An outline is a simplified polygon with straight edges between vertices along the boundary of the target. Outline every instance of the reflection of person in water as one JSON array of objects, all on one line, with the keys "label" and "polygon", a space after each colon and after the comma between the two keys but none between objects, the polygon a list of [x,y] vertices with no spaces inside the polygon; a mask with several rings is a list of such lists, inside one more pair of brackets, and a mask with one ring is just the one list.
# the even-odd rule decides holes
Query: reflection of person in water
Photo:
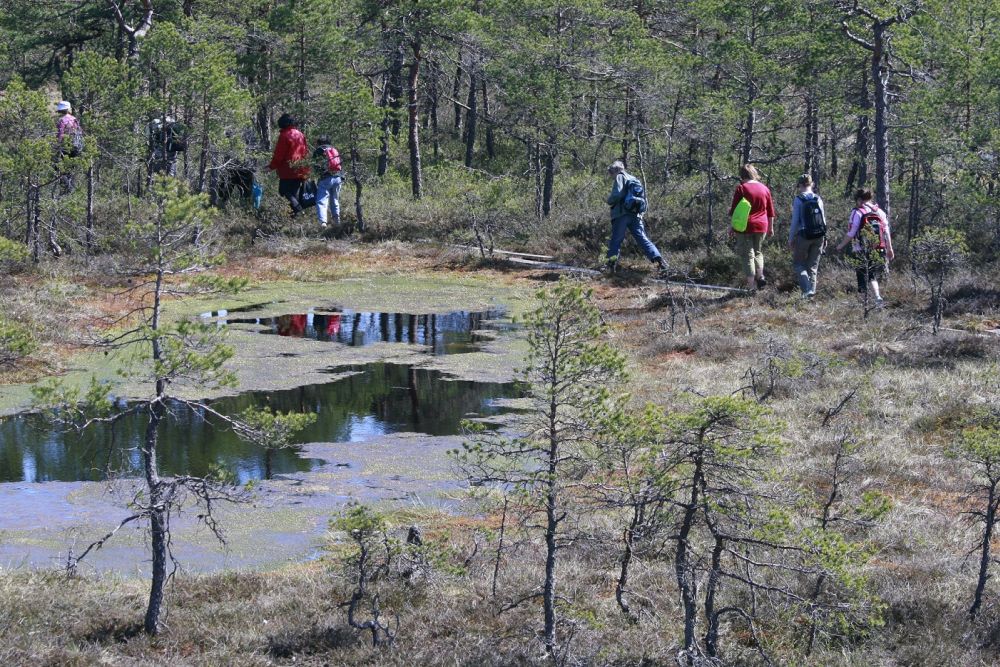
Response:
[{"label": "reflection of person in water", "polygon": [[328,337],[335,338],[339,334],[341,326],[341,313],[335,313],[327,316],[326,332]]},{"label": "reflection of person in water", "polygon": [[341,313],[333,313],[331,314],[317,314],[313,316],[313,326],[317,339],[325,341],[332,341],[336,340],[341,328]]},{"label": "reflection of person in water", "polygon": [[305,333],[307,318],[306,314],[295,314],[293,315],[282,315],[277,318],[277,333],[281,336],[302,337]]}]

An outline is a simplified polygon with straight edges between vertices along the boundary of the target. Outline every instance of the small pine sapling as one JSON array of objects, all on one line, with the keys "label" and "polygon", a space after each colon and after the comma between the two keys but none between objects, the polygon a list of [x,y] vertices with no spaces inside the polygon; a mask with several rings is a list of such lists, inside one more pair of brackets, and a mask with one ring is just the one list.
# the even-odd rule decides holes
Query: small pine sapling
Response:
[{"label": "small pine sapling", "polygon": [[943,293],[948,280],[965,259],[968,253],[965,235],[961,232],[953,229],[937,227],[929,227],[911,242],[910,253],[915,273],[924,280],[930,291],[931,300],[930,307],[933,316],[932,328],[934,335],[939,331],[945,305]]},{"label": "small pine sapling", "polygon": [[331,528],[346,533],[354,548],[342,561],[348,577],[354,583],[351,598],[340,606],[347,608],[347,623],[356,630],[370,632],[373,647],[391,645],[399,629],[399,615],[384,608],[382,585],[390,576],[401,548],[399,541],[390,536],[388,522],[385,516],[363,505],[350,506],[341,516],[331,520]]},{"label": "small pine sapling", "polygon": [[544,622],[543,639],[547,656],[557,656],[557,572],[560,550],[572,540],[569,529],[578,513],[573,501],[574,491],[584,488],[579,479],[588,466],[587,454],[599,438],[600,419],[607,411],[615,389],[625,380],[625,357],[603,340],[604,328],[600,313],[583,287],[564,278],[553,289],[537,293],[541,306],[524,318],[529,348],[523,378],[532,406],[523,424],[524,435],[513,438],[481,429],[473,432],[471,440],[453,455],[473,485],[498,485],[515,491],[522,528],[536,524],[539,519],[545,543],[545,573],[541,588],[517,599],[510,607],[541,596]]},{"label": "small pine sapling", "polygon": [[994,411],[982,410],[969,419],[969,425],[964,428],[954,444],[947,451],[948,455],[962,464],[962,473],[973,478],[972,492],[976,505],[965,513],[976,523],[982,524],[982,531],[975,548],[980,554],[976,586],[969,612],[971,619],[975,620],[982,605],[987,583],[990,577],[989,568],[992,561],[992,543],[1000,510],[1000,414]]}]

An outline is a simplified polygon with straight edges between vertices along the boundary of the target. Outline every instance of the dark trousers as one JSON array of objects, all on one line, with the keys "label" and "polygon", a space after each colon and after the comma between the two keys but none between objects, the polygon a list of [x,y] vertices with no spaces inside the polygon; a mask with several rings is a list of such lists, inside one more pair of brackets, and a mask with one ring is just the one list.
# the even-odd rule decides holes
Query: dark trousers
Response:
[{"label": "dark trousers", "polygon": [[884,277],[885,271],[885,260],[886,252],[882,249],[873,252],[878,254],[867,257],[861,253],[852,251],[852,255],[856,263],[856,275],[858,292],[864,294],[868,289],[868,282],[872,280],[880,281]]},{"label": "dark trousers", "polygon": [[299,198],[304,181],[299,179],[279,179],[279,194],[287,199],[292,209],[293,213],[298,213],[302,212],[303,208],[299,202]]}]

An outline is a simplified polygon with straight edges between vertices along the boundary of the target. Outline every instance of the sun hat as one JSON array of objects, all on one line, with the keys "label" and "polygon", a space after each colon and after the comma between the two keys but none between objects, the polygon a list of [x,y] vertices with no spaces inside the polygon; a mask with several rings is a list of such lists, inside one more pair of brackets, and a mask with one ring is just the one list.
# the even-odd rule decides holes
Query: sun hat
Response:
[{"label": "sun hat", "polygon": [[57,103],[56,107],[56,111],[61,112],[65,111],[66,112],[71,112],[72,110],[71,104],[67,101],[64,100]]}]

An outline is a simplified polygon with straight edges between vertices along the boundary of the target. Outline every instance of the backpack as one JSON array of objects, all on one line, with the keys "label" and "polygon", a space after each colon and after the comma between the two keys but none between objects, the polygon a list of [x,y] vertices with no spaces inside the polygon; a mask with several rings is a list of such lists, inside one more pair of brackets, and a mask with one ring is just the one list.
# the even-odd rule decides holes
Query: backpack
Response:
[{"label": "backpack", "polygon": [[731,223],[734,231],[741,233],[746,231],[750,214],[752,209],[751,203],[744,197],[742,197],[733,211]]},{"label": "backpack", "polygon": [[329,146],[323,149],[326,159],[326,169],[330,174],[335,174],[342,171],[342,161],[339,153],[336,148],[335,148]]},{"label": "backpack", "polygon": [[638,180],[630,179],[625,181],[624,189],[623,208],[627,211],[636,215],[640,215],[646,212],[648,206],[644,188]]},{"label": "backpack", "polygon": [[164,129],[166,133],[166,147],[168,152],[185,152],[187,147],[186,136],[186,131],[184,126],[175,122],[167,123]]},{"label": "backpack", "polygon": [[304,180],[301,184],[298,193],[298,199],[299,203],[302,208],[308,208],[316,205],[317,187],[315,181],[309,180]]},{"label": "backpack", "polygon": [[801,203],[800,214],[802,222],[802,226],[799,233],[807,240],[814,240],[824,237],[827,233],[827,227],[824,214],[819,202],[819,198],[815,196],[807,198],[803,195],[799,195]]},{"label": "backpack", "polygon": [[82,128],[77,120],[69,131],[69,157],[78,157],[84,152],[84,137]]},{"label": "backpack", "polygon": [[872,209],[862,209],[856,209],[861,215],[860,223],[856,236],[864,250],[873,249],[881,251],[886,250],[884,222],[880,214],[878,208]]}]

